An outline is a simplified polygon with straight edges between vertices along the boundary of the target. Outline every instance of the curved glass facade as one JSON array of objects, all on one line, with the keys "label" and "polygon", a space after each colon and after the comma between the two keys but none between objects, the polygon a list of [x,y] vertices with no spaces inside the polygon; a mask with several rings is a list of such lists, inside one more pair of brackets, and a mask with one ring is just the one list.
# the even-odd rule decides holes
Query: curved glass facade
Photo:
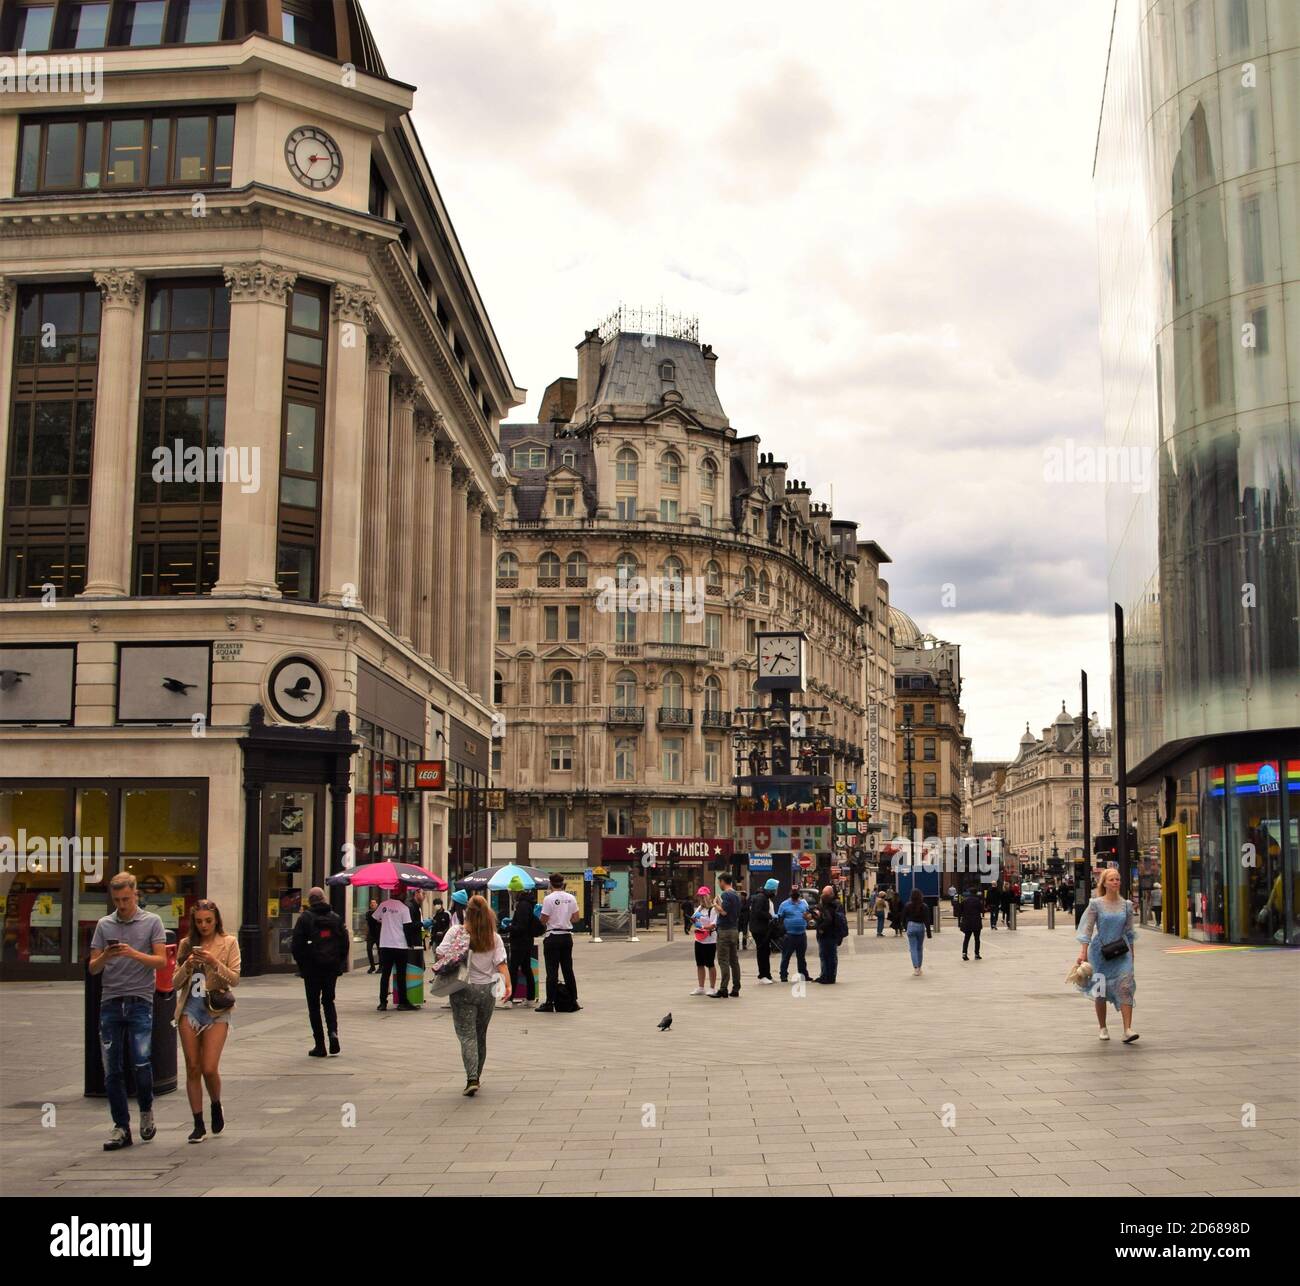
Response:
[{"label": "curved glass facade", "polygon": [[1107,498],[1110,594],[1125,609],[1127,760],[1140,780],[1144,763],[1169,743],[1233,732],[1300,726],[1300,6],[1292,0],[1118,0],[1096,157],[1106,446],[1129,463],[1134,483],[1112,483]]}]

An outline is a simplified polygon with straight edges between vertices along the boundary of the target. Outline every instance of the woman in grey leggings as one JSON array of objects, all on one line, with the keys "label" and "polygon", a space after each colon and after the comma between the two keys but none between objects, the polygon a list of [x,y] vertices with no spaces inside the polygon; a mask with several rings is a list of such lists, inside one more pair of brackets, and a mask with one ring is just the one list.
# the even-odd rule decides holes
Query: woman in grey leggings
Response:
[{"label": "woman in grey leggings", "polygon": [[[475,895],[468,903],[464,925],[452,929],[437,950],[437,956],[442,957],[464,946],[464,934],[468,939],[470,965],[466,986],[450,996],[453,1023],[459,1041],[467,1079],[463,1095],[472,1096],[478,1091],[486,1053],[486,1033],[498,998],[507,999],[511,990],[505,945],[497,931],[496,918],[487,901],[480,895]],[[498,976],[501,980],[500,990],[496,981]]]}]

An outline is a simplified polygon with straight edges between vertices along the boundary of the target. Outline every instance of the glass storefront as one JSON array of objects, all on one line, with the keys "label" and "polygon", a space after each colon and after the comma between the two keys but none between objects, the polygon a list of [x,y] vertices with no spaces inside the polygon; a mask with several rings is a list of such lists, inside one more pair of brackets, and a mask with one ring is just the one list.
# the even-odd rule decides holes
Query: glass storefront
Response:
[{"label": "glass storefront", "polygon": [[0,913],[3,917],[0,968],[7,976],[74,976],[86,957],[96,921],[110,910],[107,881],[121,871],[137,876],[141,905],[159,915],[167,929],[184,930],[190,905],[204,893],[207,799],[207,782],[152,782],[0,782]]},{"label": "glass storefront", "polygon": [[1207,768],[1194,775],[1199,805],[1190,817],[1185,842],[1185,908],[1187,936],[1200,941],[1251,944],[1300,944],[1300,758],[1229,764]]}]

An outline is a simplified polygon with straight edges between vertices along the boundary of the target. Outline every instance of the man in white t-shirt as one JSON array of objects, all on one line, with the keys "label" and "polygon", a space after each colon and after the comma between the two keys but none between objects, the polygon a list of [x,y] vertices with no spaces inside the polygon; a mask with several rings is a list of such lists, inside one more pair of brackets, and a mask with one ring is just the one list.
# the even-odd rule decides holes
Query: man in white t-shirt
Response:
[{"label": "man in white t-shirt", "polygon": [[400,1000],[397,1009],[412,1010],[416,1008],[406,1000],[405,969],[408,956],[408,947],[405,926],[410,923],[411,915],[408,905],[389,893],[372,914],[372,919],[380,925],[379,945],[380,975],[379,1011],[387,1011],[390,980],[394,969],[398,970]]},{"label": "man in white t-shirt", "polygon": [[541,910],[541,920],[546,929],[543,947],[546,972],[545,1002],[538,1006],[538,1012],[556,1012],[555,999],[559,973],[563,970],[564,982],[571,995],[575,1010],[580,1009],[577,1003],[577,992],[572,960],[572,926],[581,915],[577,900],[564,889],[564,876],[557,873],[550,876],[551,891],[544,899]]}]

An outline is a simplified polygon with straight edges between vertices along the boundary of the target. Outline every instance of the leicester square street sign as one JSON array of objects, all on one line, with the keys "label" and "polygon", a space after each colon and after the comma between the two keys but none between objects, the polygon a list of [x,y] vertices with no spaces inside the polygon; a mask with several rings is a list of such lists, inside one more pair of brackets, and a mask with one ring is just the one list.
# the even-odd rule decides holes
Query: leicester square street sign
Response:
[{"label": "leicester square street sign", "polygon": [[621,862],[638,861],[652,856],[656,864],[665,864],[670,861],[710,861],[733,856],[733,842],[731,837],[603,837],[602,841],[601,862]]}]

